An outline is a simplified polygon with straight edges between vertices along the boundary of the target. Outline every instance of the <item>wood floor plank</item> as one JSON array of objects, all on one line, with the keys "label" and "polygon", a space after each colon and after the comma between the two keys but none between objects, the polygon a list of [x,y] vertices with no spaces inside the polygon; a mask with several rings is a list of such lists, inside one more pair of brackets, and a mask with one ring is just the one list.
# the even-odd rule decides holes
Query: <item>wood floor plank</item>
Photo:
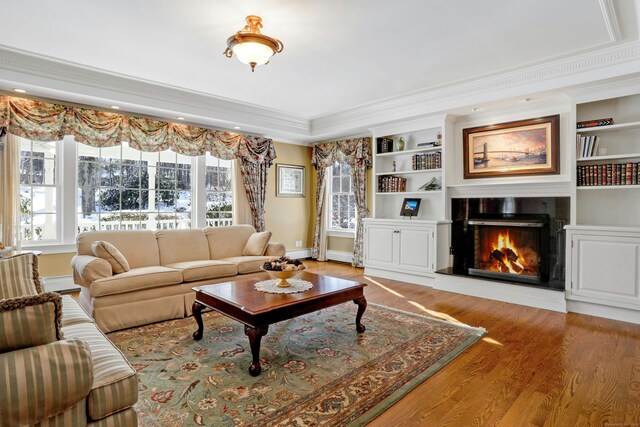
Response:
[{"label": "wood floor plank", "polygon": [[364,276],[363,271],[342,263],[305,261],[310,271],[367,283],[365,294],[369,302],[445,320],[487,328],[488,334],[370,423],[370,426],[432,426],[494,425],[506,426],[640,425],[640,326],[632,324],[571,313],[565,314],[446,292],[393,280]]}]

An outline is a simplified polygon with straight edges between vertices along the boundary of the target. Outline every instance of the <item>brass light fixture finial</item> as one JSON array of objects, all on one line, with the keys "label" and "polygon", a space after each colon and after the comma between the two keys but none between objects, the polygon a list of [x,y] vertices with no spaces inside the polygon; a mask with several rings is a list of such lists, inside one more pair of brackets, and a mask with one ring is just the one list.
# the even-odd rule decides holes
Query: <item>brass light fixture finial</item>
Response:
[{"label": "brass light fixture finial", "polygon": [[260,29],[263,27],[261,17],[254,15],[250,15],[246,17],[246,26],[227,39],[227,47],[223,54],[230,59],[235,53],[240,61],[251,66],[252,72],[255,72],[255,66],[269,63],[270,57],[283,51],[283,43],[279,40],[262,34]]}]

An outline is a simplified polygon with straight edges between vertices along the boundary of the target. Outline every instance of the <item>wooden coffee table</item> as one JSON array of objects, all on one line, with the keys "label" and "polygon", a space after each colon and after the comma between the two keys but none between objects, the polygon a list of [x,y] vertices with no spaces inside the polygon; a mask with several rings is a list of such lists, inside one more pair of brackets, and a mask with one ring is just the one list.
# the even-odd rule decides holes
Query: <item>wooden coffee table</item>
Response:
[{"label": "wooden coffee table", "polygon": [[[217,284],[194,287],[196,298],[192,308],[193,314],[199,329],[192,335],[196,341],[202,339],[204,328],[201,312],[205,307],[209,307],[245,325],[245,333],[248,337],[252,355],[252,363],[249,368],[249,373],[253,376],[260,375],[261,369],[259,357],[261,338],[268,333],[268,325],[353,300],[358,307],[355,322],[357,333],[366,331],[361,319],[367,305],[363,290],[366,284],[306,272],[302,272],[295,278],[312,282],[314,287],[307,291],[291,294],[274,294],[257,291],[254,286],[257,279],[243,279]],[[264,280],[269,279],[265,273]]]}]

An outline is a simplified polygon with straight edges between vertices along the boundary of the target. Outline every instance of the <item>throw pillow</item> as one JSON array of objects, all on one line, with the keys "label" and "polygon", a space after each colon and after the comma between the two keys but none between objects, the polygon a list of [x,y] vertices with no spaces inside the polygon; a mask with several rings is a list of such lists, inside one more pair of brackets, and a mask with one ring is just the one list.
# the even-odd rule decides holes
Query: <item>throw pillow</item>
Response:
[{"label": "throw pillow", "polygon": [[50,292],[23,297],[0,300],[0,353],[16,350],[23,348],[47,344],[62,339],[63,335],[61,329],[62,305],[61,298],[58,294]]},{"label": "throw pillow", "polygon": [[105,241],[95,241],[92,245],[92,251],[95,256],[106,260],[111,264],[114,274],[124,273],[130,270],[129,264],[126,259],[116,247],[110,243]]},{"label": "throw pillow", "polygon": [[262,256],[265,252],[269,241],[271,236],[271,231],[265,231],[263,232],[257,232],[252,234],[249,238],[242,252],[242,256]]},{"label": "throw pillow", "polygon": [[42,285],[38,270],[38,257],[31,253],[27,253],[0,260],[0,299],[14,298],[32,295],[36,295],[43,292]]}]

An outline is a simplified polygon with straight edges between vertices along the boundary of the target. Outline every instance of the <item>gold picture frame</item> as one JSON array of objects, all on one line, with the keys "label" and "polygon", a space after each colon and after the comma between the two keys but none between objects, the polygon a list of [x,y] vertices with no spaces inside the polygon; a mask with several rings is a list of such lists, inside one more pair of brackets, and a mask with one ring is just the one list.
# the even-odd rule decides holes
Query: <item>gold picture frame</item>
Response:
[{"label": "gold picture frame", "polygon": [[276,164],[277,175],[276,186],[276,197],[298,197],[305,198],[306,169],[305,166],[290,165],[282,164]]},{"label": "gold picture frame", "polygon": [[464,167],[464,179],[547,174],[559,174],[559,115],[538,118],[464,129],[463,133]]}]

